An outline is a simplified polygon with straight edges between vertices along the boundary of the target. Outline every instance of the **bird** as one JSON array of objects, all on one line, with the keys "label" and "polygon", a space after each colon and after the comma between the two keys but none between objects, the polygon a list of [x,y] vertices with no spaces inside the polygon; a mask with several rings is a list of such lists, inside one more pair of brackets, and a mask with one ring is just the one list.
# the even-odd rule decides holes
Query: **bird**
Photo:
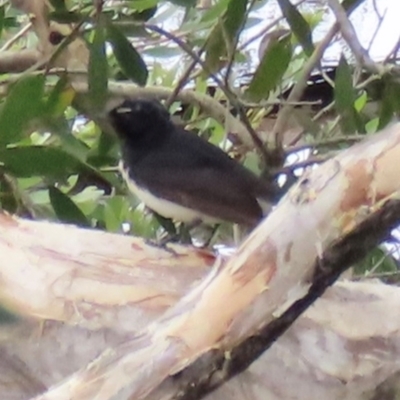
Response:
[{"label": "bird", "polygon": [[108,113],[109,121],[121,144],[121,158],[119,169],[130,191],[134,194],[150,209],[163,217],[188,224],[206,223],[215,224],[226,221],[254,228],[263,217],[263,205],[267,204],[268,209],[278,193],[277,186],[260,178],[239,163],[222,150],[192,132],[188,131],[174,123],[169,112],[158,100],[145,98],[125,98],[120,104],[112,108]]}]

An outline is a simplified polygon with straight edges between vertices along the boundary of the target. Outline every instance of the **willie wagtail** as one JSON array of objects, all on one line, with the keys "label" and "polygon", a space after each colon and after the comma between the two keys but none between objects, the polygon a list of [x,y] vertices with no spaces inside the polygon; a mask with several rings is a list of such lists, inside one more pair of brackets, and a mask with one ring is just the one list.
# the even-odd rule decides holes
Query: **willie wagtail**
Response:
[{"label": "willie wagtail", "polygon": [[268,203],[277,197],[277,187],[259,178],[218,148],[196,135],[177,126],[171,121],[169,112],[158,101],[145,99],[126,100],[109,112],[110,121],[121,142],[122,156],[120,170],[130,190],[149,208],[164,217],[187,223],[194,223],[198,222],[213,223],[228,221],[253,227],[263,217],[263,211],[260,203]]}]

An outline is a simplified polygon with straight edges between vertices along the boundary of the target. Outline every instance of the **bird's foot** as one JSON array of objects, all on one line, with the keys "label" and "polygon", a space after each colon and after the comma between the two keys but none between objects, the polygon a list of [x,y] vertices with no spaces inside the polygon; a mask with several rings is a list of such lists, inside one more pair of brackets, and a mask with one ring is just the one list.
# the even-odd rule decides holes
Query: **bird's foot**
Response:
[{"label": "bird's foot", "polygon": [[171,254],[176,256],[177,254],[174,250],[167,246],[169,244],[177,241],[175,240],[170,240],[170,239],[167,234],[167,237],[161,238],[160,240],[146,239],[145,242],[147,245],[161,249],[166,251],[170,253]]},{"label": "bird's foot", "polygon": [[201,247],[202,248],[207,248],[211,246],[214,239],[216,238],[217,232],[220,226],[220,224],[215,224],[212,228],[209,236],[206,241],[205,241]]}]

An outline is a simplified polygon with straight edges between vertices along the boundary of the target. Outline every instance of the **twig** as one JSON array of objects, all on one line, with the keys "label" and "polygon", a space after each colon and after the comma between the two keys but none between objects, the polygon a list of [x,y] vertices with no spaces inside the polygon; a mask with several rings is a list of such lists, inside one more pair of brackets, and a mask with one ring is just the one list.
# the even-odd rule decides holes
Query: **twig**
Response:
[{"label": "twig", "polygon": [[241,104],[245,107],[254,108],[264,108],[272,106],[282,106],[286,105],[297,106],[308,106],[321,105],[321,100],[311,101],[292,101],[292,102],[284,100],[275,100],[261,101],[257,103],[253,103],[245,101],[246,100],[240,99]]},{"label": "twig", "polygon": [[386,8],[382,16],[377,10],[375,2],[374,5],[375,11],[378,16],[378,23],[375,28],[374,32],[369,43],[368,48],[368,52],[370,51],[372,46],[381,27],[387,11],[387,9]]},{"label": "twig", "polygon": [[201,56],[204,51],[206,44],[203,44],[203,45],[200,49],[197,54],[197,58],[193,58],[191,63],[188,66],[181,77],[173,91],[165,103],[165,107],[168,109],[172,104],[175,100],[178,94],[183,88],[187,82],[191,73],[194,69],[198,63],[198,59],[201,59]]},{"label": "twig", "polygon": [[366,271],[365,276],[366,277],[368,277],[374,274],[377,270],[384,262],[389,256],[394,256],[392,255],[396,252],[395,251],[394,249],[387,254],[385,254],[381,257],[380,258],[370,270]]},{"label": "twig", "polygon": [[11,38],[0,48],[0,52],[8,50],[11,46],[26,34],[32,26],[32,22],[30,22],[26,25]]},{"label": "twig", "polygon": [[166,37],[175,43],[198,63],[210,77],[224,93],[227,97],[231,96],[224,84],[217,76],[209,71],[209,69],[203,60],[183,41],[169,32],[155,25],[149,24],[143,24],[144,27],[148,29]]},{"label": "twig", "polygon": [[236,35],[232,48],[229,45],[229,43],[227,39],[226,41],[226,45],[228,52],[228,63],[226,68],[225,79],[225,85],[229,87],[229,78],[231,73],[235,55],[238,45],[240,37],[240,33],[242,33],[243,29],[251,11],[256,1],[257,0],[252,0],[244,15],[241,25],[239,29],[239,33]]},{"label": "twig", "polygon": [[[253,143],[262,155],[265,162],[268,165],[270,157],[261,140],[249,122],[245,113],[236,97],[224,83],[214,74],[210,70],[203,60],[184,42],[167,31],[155,25],[147,24],[143,24],[144,27],[168,38],[174,42],[195,60],[211,78],[223,92],[232,106],[236,107],[243,123],[245,126],[253,141]],[[228,109],[226,112],[229,113]]]},{"label": "twig", "polygon": [[375,13],[377,14],[379,19],[383,19],[384,16],[387,10],[388,9],[386,9],[384,14],[382,15],[380,14],[379,9],[376,3],[376,0],[373,0],[372,3]]},{"label": "twig", "polygon": [[[247,47],[248,45],[257,40],[269,31],[276,25],[285,18],[282,14],[281,16],[275,19],[258,33],[253,36],[243,43],[239,48],[240,51]],[[296,8],[307,0],[300,0],[299,2],[295,4]]]},{"label": "twig", "polygon": [[304,161],[302,161],[283,167],[274,173],[275,176],[280,176],[278,175],[284,174],[285,175],[290,174],[297,169],[306,168],[312,165],[321,164],[330,159],[334,155],[326,155],[322,156],[316,157],[311,157],[308,159]]},{"label": "twig", "polygon": [[[298,80],[292,89],[287,100],[289,102],[293,102],[298,101],[307,85],[308,78],[312,71],[319,62],[324,52],[334,37],[338,29],[338,25],[334,24],[322,41],[316,46],[313,53],[303,68]],[[285,105],[278,115],[277,120],[274,126],[272,134],[275,138],[275,146],[278,148],[282,148],[284,131],[286,125],[293,108],[291,105]]]},{"label": "twig", "polygon": [[330,103],[319,111],[312,117],[312,121],[316,121],[320,118],[326,113],[333,109],[334,107],[334,102],[332,102]]},{"label": "twig", "polygon": [[389,61],[389,60],[394,59],[394,61],[396,61],[396,57],[400,47],[400,36],[392,50],[389,53],[386,57],[383,62],[384,64]]},{"label": "twig", "polygon": [[95,14],[96,16],[100,14],[101,14],[103,6],[103,0],[93,0],[94,10],[95,8]]},{"label": "twig", "polygon": [[263,142],[262,141],[251,125],[246,113],[242,106],[242,105],[235,101],[236,108],[239,114],[241,120],[247,129],[256,147],[260,152],[262,156],[262,158],[264,162],[264,167],[267,167],[271,165],[271,158],[269,153],[264,146]]},{"label": "twig", "polygon": [[358,281],[372,279],[379,279],[387,283],[398,283],[400,278],[400,271],[392,271],[390,272],[381,272],[369,274],[364,274],[354,275],[352,276],[352,280],[356,280]]},{"label": "twig", "polygon": [[[188,89],[184,89],[178,93],[177,98],[182,102],[198,106],[207,114],[223,125],[226,124],[228,128],[232,133],[237,134],[246,146],[251,146],[252,141],[244,124],[227,111],[225,107],[218,101],[211,96]],[[170,88],[151,86],[143,88],[131,83],[123,82],[118,82],[109,80],[109,92],[112,96],[131,97],[137,96],[142,97],[156,98],[160,100],[165,100],[171,95],[172,91]],[[74,89],[79,93],[86,94],[88,89],[87,83],[81,81],[73,82]]]},{"label": "twig", "polygon": [[327,147],[338,144],[343,143],[347,143],[351,144],[365,139],[367,135],[350,135],[346,136],[342,136],[330,138],[323,140],[314,142],[309,144],[305,144],[300,146],[292,147],[286,150],[287,155],[303,151],[303,150],[320,148],[321,147]]},{"label": "twig", "polygon": [[361,67],[366,67],[370,72],[380,74],[381,70],[378,65],[372,60],[367,52],[361,45],[358,39],[357,34],[353,26],[349,20],[347,14],[338,0],[328,0],[328,4],[331,9],[335,15],[338,24],[343,37],[351,49],[357,61]]}]

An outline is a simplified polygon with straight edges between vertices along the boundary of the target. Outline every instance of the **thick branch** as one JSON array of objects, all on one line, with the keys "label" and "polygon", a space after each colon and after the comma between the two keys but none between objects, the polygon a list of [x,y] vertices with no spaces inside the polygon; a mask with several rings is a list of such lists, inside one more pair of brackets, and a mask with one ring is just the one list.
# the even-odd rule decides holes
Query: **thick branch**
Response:
[{"label": "thick branch", "polygon": [[178,300],[193,282],[202,278],[214,261],[214,255],[206,251],[171,245],[171,252],[152,246],[146,245],[143,239],[77,228],[72,226],[14,218],[0,213],[0,253],[2,257],[0,264],[0,287],[2,304],[25,316],[62,321],[69,324],[94,329],[105,327],[126,331],[138,329],[145,326],[155,313],[159,314]]},{"label": "thick branch", "polygon": [[200,399],[220,386],[225,382],[247,369],[253,361],[262,355],[294,322],[309,306],[325,292],[345,270],[367,255],[371,248],[375,247],[385,239],[388,233],[398,225],[400,220],[400,200],[390,200],[381,209],[366,220],[354,231],[326,250],[314,265],[315,275],[307,294],[296,302],[279,317],[267,325],[256,334],[248,338],[229,352],[228,358],[225,351],[212,351],[203,356],[174,378],[174,383],[177,387],[176,392],[170,399],[175,400],[195,400]]},{"label": "thick branch", "polygon": [[31,67],[36,64],[39,60],[41,56],[40,52],[33,50],[21,50],[17,52],[15,51],[4,51],[0,53],[0,74],[9,73],[16,73],[23,72]]},{"label": "thick branch", "polygon": [[[265,221],[250,236],[224,267],[220,262],[210,275],[161,318],[134,339],[102,355],[86,369],[76,373],[71,378],[38,399],[90,399],[96,396],[99,400],[112,398],[118,393],[126,393],[126,398],[143,399],[170,376],[184,369],[199,357],[213,350],[230,351],[247,338],[257,333],[260,327],[272,323],[309,292],[311,276],[320,277],[319,270],[315,270],[315,264],[327,250],[374,214],[384,209],[387,200],[400,190],[400,183],[396,160],[400,158],[400,125],[394,125],[383,133],[354,146],[305,176],[302,180],[281,202]],[[398,217],[396,213],[387,226],[391,226]]]}]

